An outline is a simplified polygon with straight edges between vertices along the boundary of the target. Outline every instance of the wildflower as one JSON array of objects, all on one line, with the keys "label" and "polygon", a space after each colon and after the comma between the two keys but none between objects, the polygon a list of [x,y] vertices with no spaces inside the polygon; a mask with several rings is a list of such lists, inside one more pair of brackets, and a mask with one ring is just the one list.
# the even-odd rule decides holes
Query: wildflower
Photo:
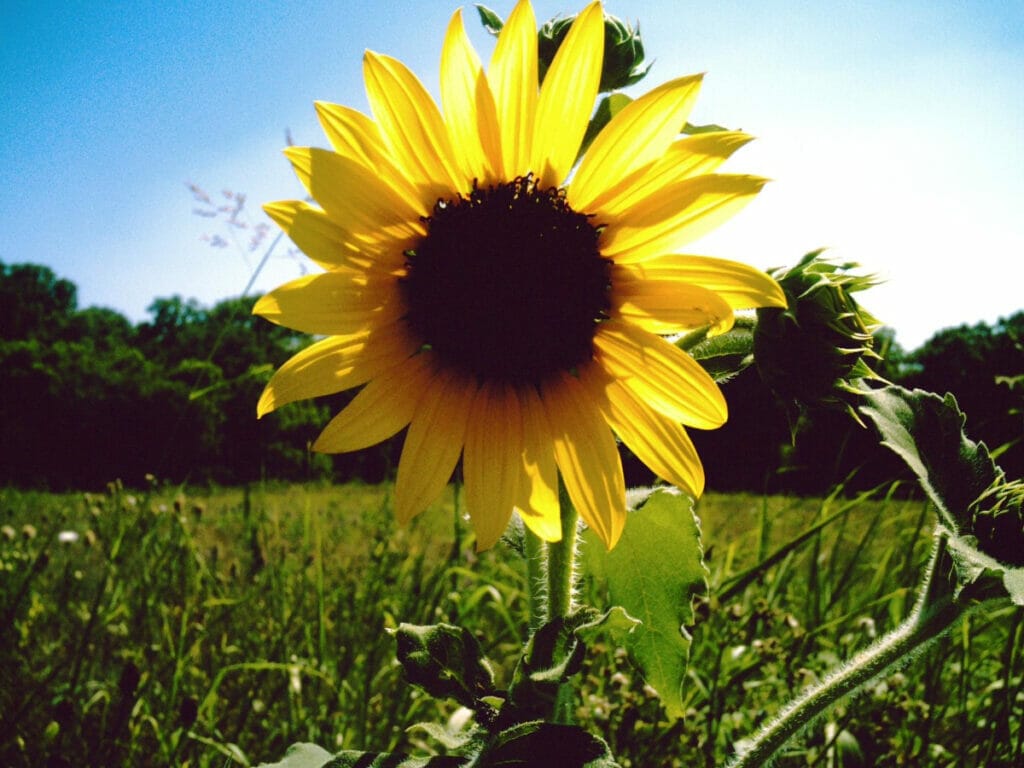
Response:
[{"label": "wildflower", "polygon": [[394,510],[403,523],[440,497],[461,455],[467,507],[481,550],[497,542],[515,508],[532,531],[549,542],[560,539],[558,471],[574,506],[610,549],[620,536],[626,515],[623,473],[612,431],[659,476],[696,496],[704,489],[702,465],[683,427],[716,428],[726,420],[726,404],[716,385],[693,359],[660,336],[706,325],[721,333],[731,327],[734,309],[786,305],[780,288],[766,275],[742,264],[679,253],[678,247],[708,231],[748,202],[765,184],[761,177],[713,173],[750,136],[728,131],[679,138],[700,86],[700,75],[671,80],[628,105],[603,129],[573,171],[601,82],[604,23],[601,5],[594,2],[577,16],[539,87],[536,25],[530,2],[521,0],[504,25],[486,73],[467,37],[459,11],[450,22],[441,57],[441,112],[415,75],[396,59],[368,51],[363,73],[374,119],[347,107],[319,102],[316,111],[334,150],[293,148],[284,151],[319,208],[300,201],[272,202],[265,210],[325,272],[294,280],[261,298],[254,311],[275,323],[326,337],[290,359],[273,375],[257,406],[261,416],[289,402],[366,385],[327,426],[312,447],[325,452],[352,451],[375,444],[408,427],[397,474]]}]

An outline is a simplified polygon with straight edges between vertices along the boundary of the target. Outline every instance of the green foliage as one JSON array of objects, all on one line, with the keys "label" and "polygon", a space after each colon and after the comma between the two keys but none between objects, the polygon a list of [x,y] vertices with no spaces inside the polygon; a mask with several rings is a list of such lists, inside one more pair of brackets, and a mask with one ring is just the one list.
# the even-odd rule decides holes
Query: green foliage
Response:
[{"label": "green foliage", "polygon": [[943,398],[932,393],[892,386],[865,395],[868,405],[863,408],[883,436],[883,443],[907,462],[937,510],[948,533],[948,545],[956,569],[952,577],[956,595],[969,588],[980,589],[983,578],[994,582],[996,592],[1009,597],[1016,605],[1024,605],[1024,487],[1019,480],[1007,482],[1002,470],[993,462],[986,447],[969,439],[964,432],[965,417],[950,394]]},{"label": "green foliage", "polygon": [[939,332],[907,357],[905,377],[897,382],[907,387],[953,393],[960,407],[970,416],[972,433],[1000,455],[1000,465],[1012,476],[1024,476],[1024,414],[1021,410],[1020,391],[999,382],[1011,380],[1024,370],[1024,312],[1018,312],[991,325],[980,323],[973,326],[964,325]]},{"label": "green foliage", "polygon": [[4,339],[57,338],[67,323],[77,307],[77,290],[73,283],[64,279],[60,279],[46,266],[31,264],[21,264],[7,265],[0,261],[0,334]]},{"label": "green foliage", "polygon": [[951,395],[941,396],[920,390],[910,391],[894,386],[864,394],[862,411],[871,418],[883,438],[882,443],[898,454],[910,467],[936,507],[944,524],[954,533],[970,532],[973,508],[983,493],[995,483],[1001,474],[989,455],[987,448],[969,439],[963,432],[966,418]]},{"label": "green foliage", "polygon": [[[351,747],[428,757],[445,752],[444,743],[409,723],[455,717],[447,727],[457,734],[458,710],[418,694],[394,664],[395,640],[382,629],[407,622],[470,625],[502,688],[512,680],[529,612],[524,574],[500,548],[477,556],[464,530],[452,549],[452,504],[425,513],[408,531],[395,529],[387,487],[303,488],[234,490],[203,498],[163,487],[138,494],[115,486],[106,494],[62,496],[0,491],[0,711],[0,764],[14,768],[50,764],[216,768],[277,760],[296,742],[316,742],[332,753]],[[658,765],[714,766],[786,698],[905,618],[930,542],[930,511],[913,501],[830,498],[824,501],[709,494],[698,506],[710,570],[710,596],[698,602],[692,627],[690,672],[682,688],[684,719],[671,721],[620,643],[630,624],[611,617],[618,629],[578,629],[587,644],[575,706],[580,725],[603,738],[624,768]],[[783,768],[825,762],[833,734],[846,731],[871,765],[913,764],[925,768],[1012,768],[1023,757],[1024,623],[1017,613],[970,618],[963,634],[940,642],[917,667],[872,685],[851,707],[841,706],[781,761]],[[60,543],[59,531],[76,531],[78,542]]]},{"label": "green foliage", "polygon": [[[252,299],[228,299],[209,309],[180,297],[155,298],[147,320],[135,326],[117,312],[101,308],[76,309],[75,286],[41,265],[0,265],[0,359],[8,386],[0,404],[0,481],[25,487],[98,488],[114,476],[138,485],[148,473],[175,480],[241,482],[265,478],[300,480],[330,477],[378,482],[389,477],[395,467],[400,437],[362,452],[329,456],[311,453],[308,447],[328,419],[351,399],[352,393],[293,403],[260,420],[253,419],[254,404],[273,369],[310,342],[310,338],[251,316]],[[692,434],[707,469],[709,487],[721,490],[761,490],[821,493],[867,463],[851,489],[871,487],[898,470],[896,461],[879,461],[872,433],[828,412],[809,411],[801,418],[795,444],[790,445],[786,415],[751,368],[731,377],[730,372],[749,362],[753,324],[742,319],[732,333],[696,344],[692,350],[723,383],[731,417],[723,429]],[[972,420],[972,430],[990,446],[1004,468],[1014,476],[1024,475],[1024,403],[1014,381],[1024,367],[1024,312],[998,323],[943,331],[916,352],[904,355],[884,330],[875,335],[875,348],[887,358],[877,369],[888,380],[953,393]],[[610,116],[630,99],[613,93],[598,108]],[[632,485],[651,483],[648,471],[627,460]],[[743,445],[744,461],[734,461],[736,445]]]},{"label": "green foliage", "polygon": [[332,472],[331,458],[311,455],[306,447],[329,417],[324,403],[305,402],[286,407],[279,416],[257,422],[253,406],[273,369],[310,340],[251,316],[252,299],[229,299],[209,310],[179,297],[156,299],[150,307],[151,319],[135,327],[119,313],[104,308],[75,309],[75,286],[40,265],[0,265],[0,364],[4,367],[7,386],[0,408],[0,482],[63,488],[100,488],[110,478],[121,477],[138,484],[150,473],[169,478],[237,482],[268,475],[289,479],[319,478]]},{"label": "green foliage", "polygon": [[467,629],[446,624],[420,626],[402,623],[396,631],[398,661],[403,667],[408,680],[436,698],[452,698],[464,706],[474,708],[483,697],[495,694],[493,671],[485,659],[480,645]]},{"label": "green foliage", "polygon": [[[585,628],[595,631],[600,627],[620,622],[609,615],[600,616],[592,609],[582,609],[570,615],[554,619],[534,631],[516,665],[506,694],[495,688],[491,664],[484,659],[480,645],[467,630],[448,624],[424,626],[401,625],[397,630],[398,656],[408,680],[433,696],[454,699],[473,713],[474,724],[454,733],[427,722],[417,726],[460,755],[468,767],[535,765],[539,759],[572,768],[612,768],[615,764],[605,742],[578,727],[547,721],[565,682],[579,671],[585,649],[578,633]],[[391,755],[393,760],[412,765],[404,755]]]},{"label": "green foliage", "polygon": [[633,512],[618,545],[609,553],[589,530],[584,536],[583,571],[607,587],[608,604],[619,606],[640,623],[618,639],[643,672],[645,681],[657,691],[670,718],[684,717],[682,689],[687,669],[691,638],[684,626],[694,623],[692,604],[695,598],[706,594],[707,578],[698,524],[692,510],[692,499],[669,489],[657,489],[649,492]]}]

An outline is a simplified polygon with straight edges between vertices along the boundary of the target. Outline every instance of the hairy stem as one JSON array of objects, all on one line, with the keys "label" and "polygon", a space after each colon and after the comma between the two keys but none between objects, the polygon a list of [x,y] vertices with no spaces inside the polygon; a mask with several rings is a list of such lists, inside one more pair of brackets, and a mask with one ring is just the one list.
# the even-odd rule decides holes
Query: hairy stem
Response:
[{"label": "hairy stem", "polygon": [[[562,537],[560,541],[549,543],[547,549],[548,584],[547,595],[547,621],[568,616],[574,608],[574,591],[576,575],[577,537],[578,514],[570,500],[563,484],[559,482],[559,493]],[[569,684],[563,683],[559,688],[554,708],[553,721],[557,723],[570,724],[574,721],[573,708],[575,692]]]},{"label": "hairy stem", "polygon": [[524,545],[527,568],[529,607],[529,629],[531,634],[537,630],[544,622],[548,613],[547,590],[546,550],[544,542],[528,528],[526,528]]},{"label": "hairy stem", "polygon": [[881,674],[911,660],[915,654],[949,630],[969,609],[955,599],[944,569],[948,566],[944,538],[940,538],[925,574],[917,604],[908,619],[788,705],[751,740],[740,748],[737,757],[729,764],[730,768],[758,768],[772,764],[787,741],[806,727],[831,706]]},{"label": "hairy stem", "polygon": [[578,514],[570,501],[563,485],[560,483],[559,491],[562,537],[559,542],[548,543],[548,620],[567,616],[572,610],[576,563],[577,526]]}]

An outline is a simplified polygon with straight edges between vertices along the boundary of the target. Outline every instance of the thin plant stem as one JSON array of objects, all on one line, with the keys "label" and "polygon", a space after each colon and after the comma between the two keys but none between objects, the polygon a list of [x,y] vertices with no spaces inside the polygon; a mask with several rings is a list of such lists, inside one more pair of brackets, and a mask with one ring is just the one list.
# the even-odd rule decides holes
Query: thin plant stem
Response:
[{"label": "thin plant stem", "polygon": [[546,569],[547,552],[544,542],[527,527],[525,532],[524,550],[527,568],[529,607],[529,628],[532,635],[544,622],[548,614]]},{"label": "thin plant stem", "polygon": [[729,768],[752,768],[771,765],[786,742],[805,728],[834,704],[878,676],[909,661],[931,642],[946,633],[970,610],[970,606],[954,600],[946,571],[950,562],[946,556],[945,539],[940,538],[924,576],[918,602],[909,617],[892,631],[788,705],[750,741],[741,748],[736,758],[729,764]]},{"label": "thin plant stem", "polygon": [[548,547],[548,574],[547,619],[551,620],[567,616],[573,610],[573,597],[576,563],[577,525],[578,515],[562,483],[559,482],[559,493],[562,536],[560,542],[549,542]]},{"label": "thin plant stem", "polygon": [[[547,547],[548,586],[547,593],[547,621],[567,617],[574,610],[574,592],[576,575],[577,535],[578,514],[569,497],[563,483],[559,482],[559,490],[561,529],[561,541],[550,542]],[[567,682],[559,686],[554,706],[553,721],[562,724],[572,724],[574,720],[574,709],[575,691]]]}]

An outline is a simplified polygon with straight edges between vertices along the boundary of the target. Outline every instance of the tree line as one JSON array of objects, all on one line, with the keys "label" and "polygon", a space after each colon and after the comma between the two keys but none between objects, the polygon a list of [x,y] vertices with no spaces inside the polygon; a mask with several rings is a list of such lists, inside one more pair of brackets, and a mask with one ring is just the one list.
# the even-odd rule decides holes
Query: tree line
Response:
[{"label": "tree line", "polygon": [[[349,393],[291,404],[262,419],[255,419],[255,404],[272,371],[313,339],[251,315],[254,298],[231,298],[208,308],[177,296],[155,299],[148,309],[148,319],[136,325],[112,309],[78,306],[76,286],[41,264],[0,264],[0,366],[5,380],[0,405],[0,484],[57,490],[97,488],[116,478],[139,485],[147,474],[173,482],[237,484],[260,479],[381,481],[392,474],[401,447],[400,437],[358,453],[327,456],[307,450],[321,428],[353,395]],[[871,432],[838,410],[808,411],[793,437],[786,412],[751,367],[722,387],[730,406],[729,424],[717,431],[692,433],[707,470],[709,489],[819,493],[859,468],[857,485],[868,485],[897,473]],[[954,394],[968,417],[968,433],[992,447],[1008,446],[999,463],[1016,476],[1024,473],[1024,311],[998,322],[945,329],[912,353],[903,352],[887,335],[877,339],[887,351],[881,374],[895,383]],[[626,457],[627,477],[634,484],[649,481],[642,466]]]}]

